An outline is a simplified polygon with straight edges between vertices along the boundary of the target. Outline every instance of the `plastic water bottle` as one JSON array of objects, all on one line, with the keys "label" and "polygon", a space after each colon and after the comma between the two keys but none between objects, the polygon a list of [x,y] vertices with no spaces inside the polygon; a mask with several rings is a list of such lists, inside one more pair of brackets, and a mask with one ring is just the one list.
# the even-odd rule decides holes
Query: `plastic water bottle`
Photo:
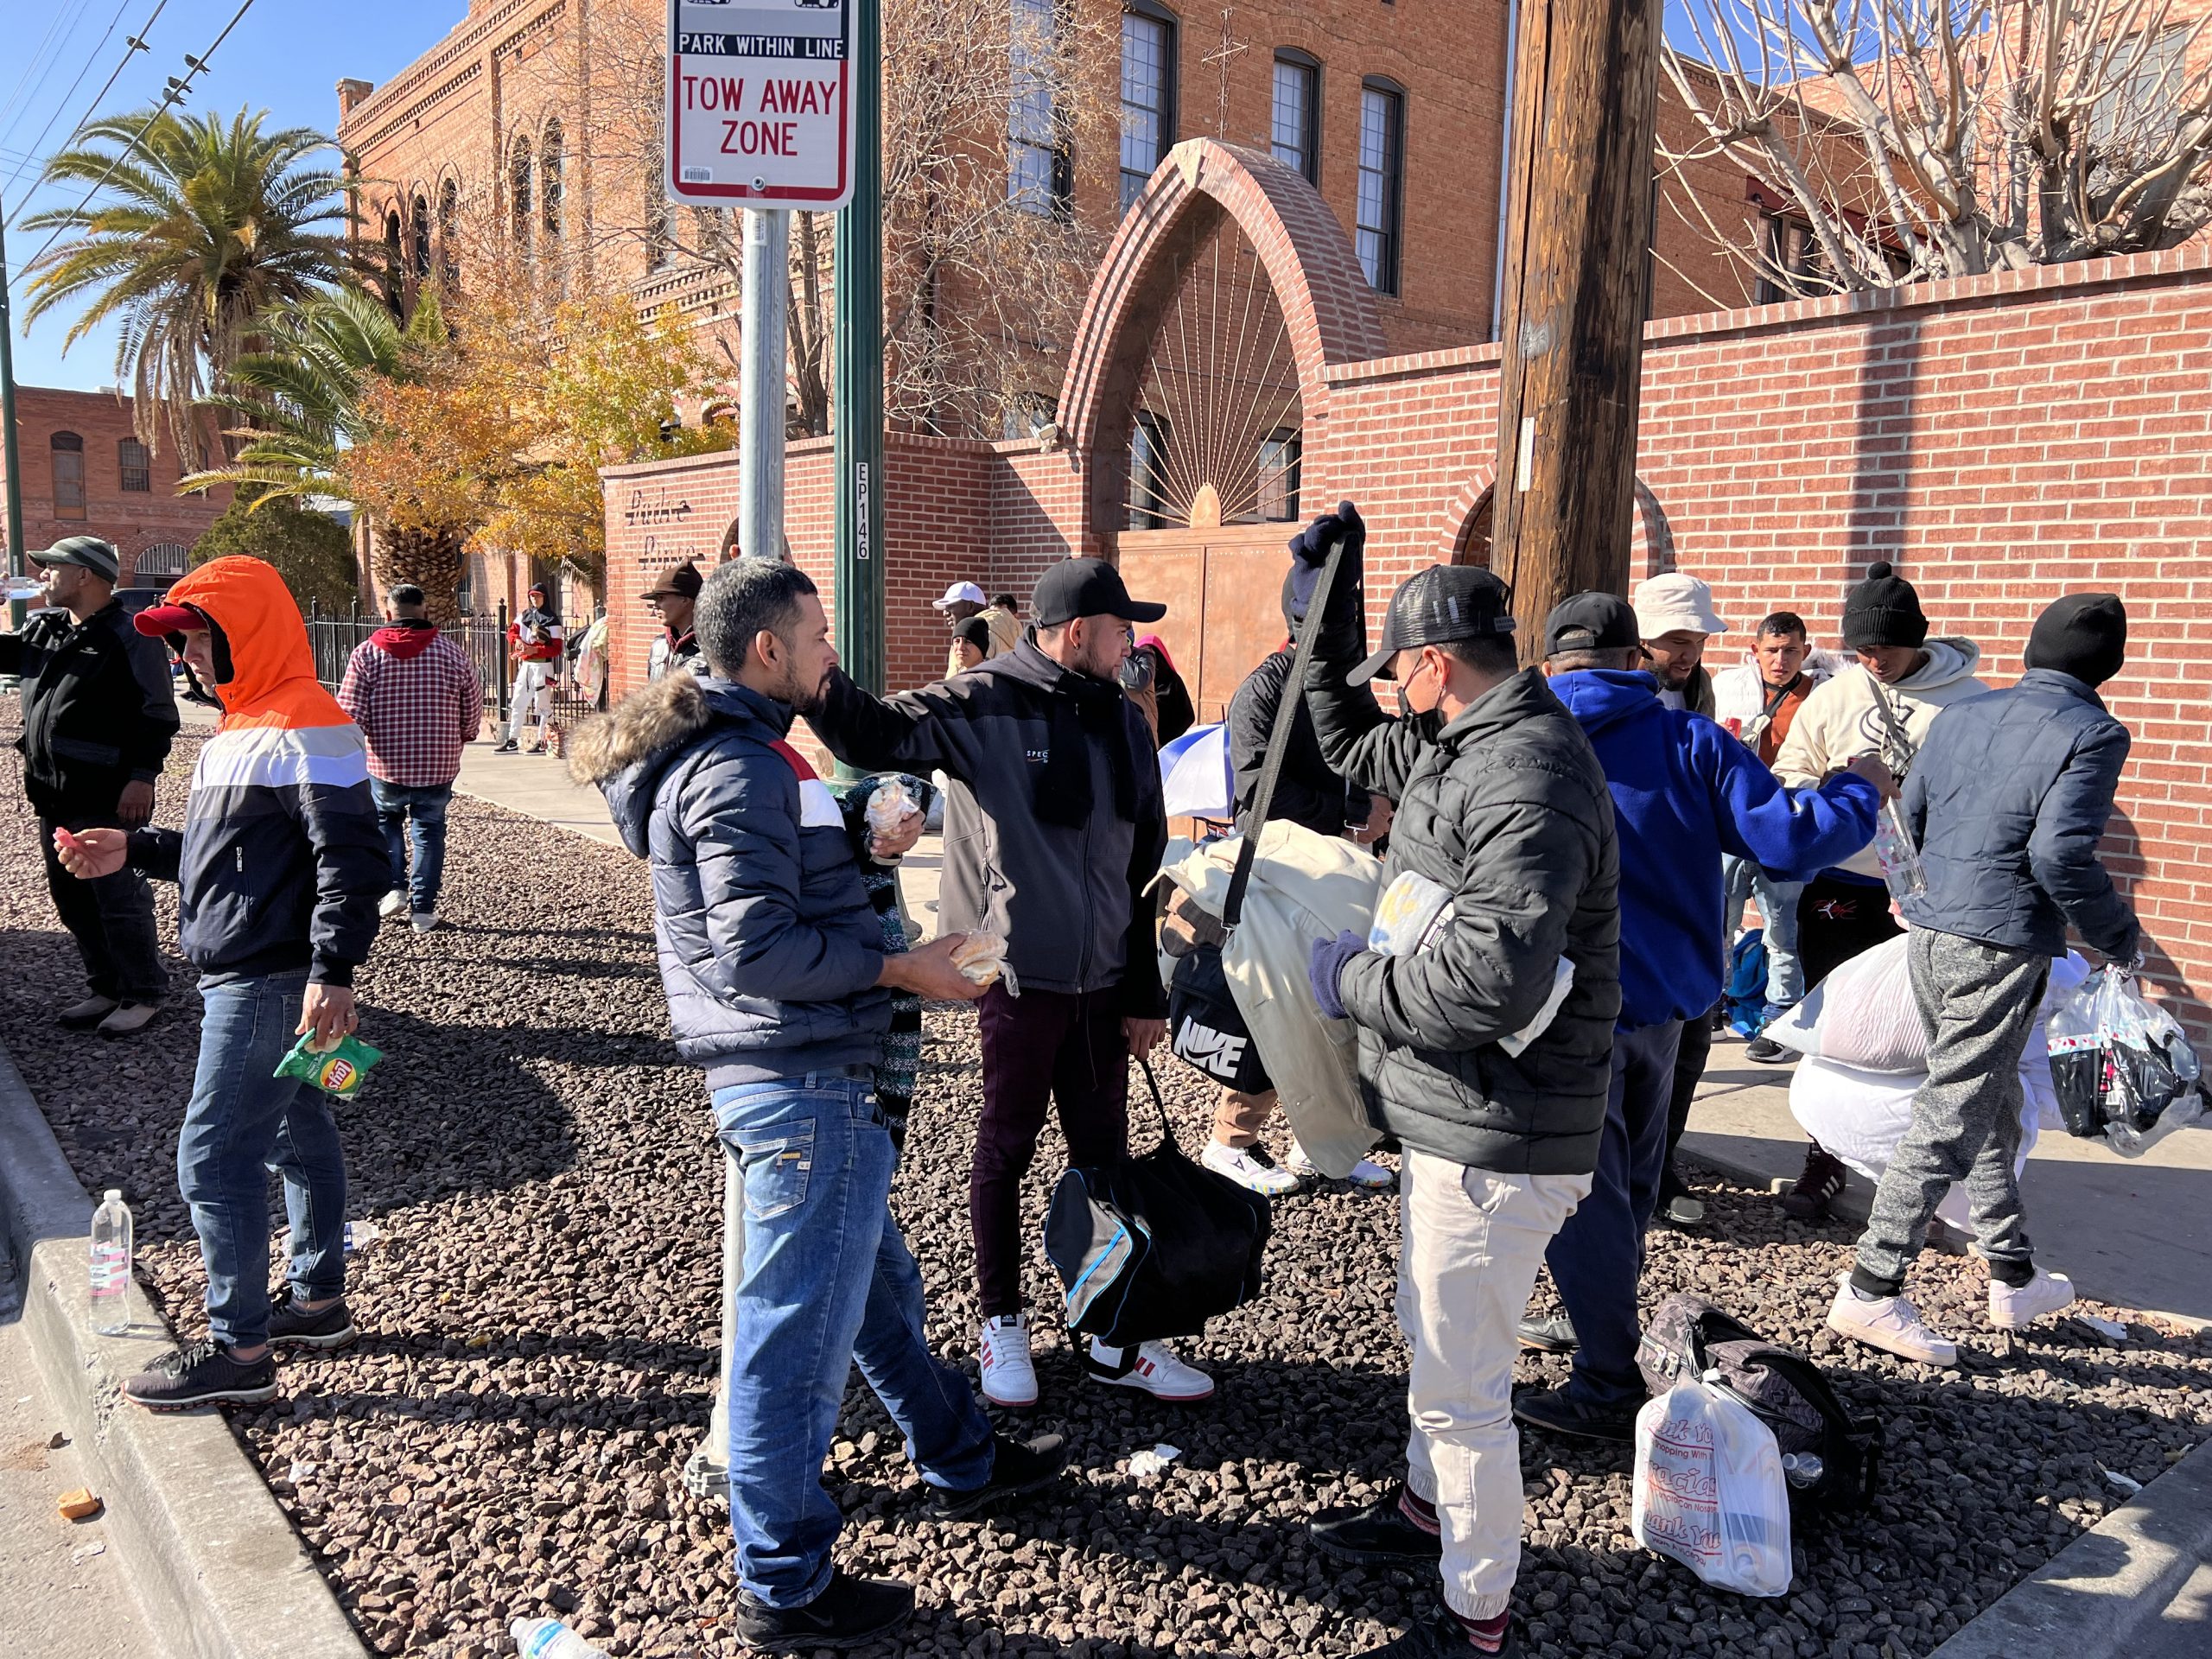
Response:
[{"label": "plastic water bottle", "polygon": [[1923,865],[1899,800],[1892,800],[1885,805],[1878,817],[1873,848],[1886,885],[1893,899],[1900,900],[1925,893],[1927,887]]},{"label": "plastic water bottle", "polygon": [[510,1632],[521,1659],[606,1659],[601,1649],[592,1645],[559,1620],[543,1618],[534,1619],[517,1618],[511,1623]]},{"label": "plastic water bottle", "polygon": [[133,1250],[133,1221],[119,1189],[108,1189],[92,1217],[90,1243],[90,1294],[92,1330],[100,1335],[120,1335],[129,1331],[128,1294]]},{"label": "plastic water bottle", "polygon": [[1815,1485],[1824,1475],[1824,1461],[1817,1453],[1794,1453],[1783,1454],[1781,1461],[1785,1479],[1789,1485],[1803,1488]]}]

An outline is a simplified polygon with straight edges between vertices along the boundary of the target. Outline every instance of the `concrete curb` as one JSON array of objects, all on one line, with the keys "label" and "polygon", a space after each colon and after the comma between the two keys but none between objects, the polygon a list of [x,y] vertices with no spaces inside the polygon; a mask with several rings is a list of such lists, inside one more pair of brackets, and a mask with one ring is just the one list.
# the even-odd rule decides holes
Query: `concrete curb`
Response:
[{"label": "concrete curb", "polygon": [[214,1411],[157,1416],[124,1403],[121,1382],[164,1351],[171,1332],[134,1280],[129,1294],[132,1333],[108,1338],[90,1332],[86,1264],[92,1200],[80,1185],[13,1062],[0,1047],[0,1217],[22,1273],[22,1317],[41,1376],[91,1471],[147,1622],[168,1653],[194,1659],[365,1659],[366,1650],[255,1466]]},{"label": "concrete curb", "polygon": [[2018,1659],[2026,1655],[2065,1655],[2067,1659],[2100,1659],[2138,1651],[2177,1593],[2212,1550],[2212,1441],[2207,1441],[2145,1487],[2137,1497],[2069,1545],[2035,1574],[2018,1585],[1936,1649],[1930,1659]]}]

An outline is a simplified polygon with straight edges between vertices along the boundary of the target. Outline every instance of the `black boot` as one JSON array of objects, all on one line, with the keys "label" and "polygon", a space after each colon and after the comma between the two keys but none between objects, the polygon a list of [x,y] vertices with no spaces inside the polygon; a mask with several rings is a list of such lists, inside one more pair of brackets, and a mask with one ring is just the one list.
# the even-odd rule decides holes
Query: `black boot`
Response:
[{"label": "black boot", "polygon": [[914,1611],[913,1587],[902,1582],[858,1579],[837,1568],[820,1597],[796,1609],[771,1609],[741,1595],[735,1610],[734,1621],[740,1637],[752,1647],[766,1651],[855,1648],[874,1641],[906,1623]]},{"label": "black boot", "polygon": [[993,1466],[984,1485],[963,1491],[940,1490],[938,1494],[938,1508],[947,1516],[965,1516],[1000,1498],[1016,1497],[1041,1490],[1058,1480],[1066,1468],[1070,1457],[1064,1439],[1057,1434],[1048,1434],[1021,1442],[1002,1435],[995,1436]]}]

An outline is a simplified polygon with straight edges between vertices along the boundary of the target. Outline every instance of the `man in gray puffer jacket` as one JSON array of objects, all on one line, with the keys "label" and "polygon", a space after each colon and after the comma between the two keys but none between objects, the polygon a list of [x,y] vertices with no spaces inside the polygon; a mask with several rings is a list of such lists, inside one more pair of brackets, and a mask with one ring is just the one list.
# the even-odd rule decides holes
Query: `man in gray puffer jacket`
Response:
[{"label": "man in gray puffer jacket", "polygon": [[2126,614],[2116,594],[2082,593],[2057,600],[2037,620],[2023,659],[2028,671],[2011,688],[1949,705],[1934,721],[1904,787],[1904,810],[1923,853],[1927,891],[1904,900],[1912,990],[1929,1039],[1928,1077],[1916,1094],[1909,1130],[1881,1179],[1852,1272],[1834,1300],[1827,1323],[1851,1338],[1925,1363],[1955,1363],[1955,1343],[1930,1331],[1901,1292],[1937,1206],[1954,1182],[1966,1181],[1978,1252],[1989,1264],[1988,1318],[1998,1329],[2017,1329],[2072,1303],[2070,1281],[2035,1267],[2015,1173],[2020,1135],[2021,1058],[2069,920],[2092,949],[2124,965],[2139,957],[2139,922],[2096,856],[2131,743],[2126,728],[2106,710],[2094,689],[2120,672],[2125,654]]},{"label": "man in gray puffer jacket", "polygon": [[814,583],[796,568],[748,557],[723,566],[703,585],[694,620],[710,677],[669,674],[577,735],[572,768],[602,790],[626,846],[652,863],[659,963],[679,1053],[706,1069],[720,1139],[741,1167],[745,1195],[744,1267],[727,1377],[729,1490],[741,1595],[736,1627],[750,1645],[772,1650],[856,1645],[901,1624],[914,1606],[911,1586],[851,1578],[831,1560],[842,1513],[821,1479],[849,1372],[856,1361],[949,1514],[1048,1483],[1065,1465],[1058,1436],[1022,1444],[995,1436],[969,1384],[927,1351],[920,1272],[887,1206],[896,1154],[872,1082],[896,989],[966,1001],[980,993],[951,963],[958,933],[909,954],[887,954],[836,801],[786,736],[795,713],[816,709],[836,658]]},{"label": "man in gray puffer jacket", "polygon": [[[1358,664],[1357,568],[1340,571],[1306,687],[1328,764],[1354,783],[1397,802],[1386,877],[1422,876],[1452,895],[1440,927],[1414,953],[1382,957],[1351,933],[1316,945],[1310,973],[1322,1011],[1357,1027],[1362,1080],[1371,1116],[1405,1147],[1398,1314],[1410,1343],[1408,1470],[1404,1485],[1367,1510],[1317,1518],[1312,1535],[1325,1553],[1351,1562],[1441,1565],[1446,1610],[1382,1650],[1400,1656],[1501,1653],[1505,1648],[1523,1510],[1517,1434],[1510,1409],[1516,1329],[1550,1239],[1590,1189],[1606,1112],[1613,1028],[1619,1012],[1618,861],[1612,800],[1589,741],[1536,671],[1517,671],[1508,591],[1496,577],[1475,567],[1438,566],[1416,573],[1394,594],[1379,652]],[[1378,677],[1395,678],[1403,717],[1392,721],[1351,686]],[[1563,960],[1573,979],[1548,1024],[1540,1022]],[[1300,539],[1325,539],[1328,520]]]}]

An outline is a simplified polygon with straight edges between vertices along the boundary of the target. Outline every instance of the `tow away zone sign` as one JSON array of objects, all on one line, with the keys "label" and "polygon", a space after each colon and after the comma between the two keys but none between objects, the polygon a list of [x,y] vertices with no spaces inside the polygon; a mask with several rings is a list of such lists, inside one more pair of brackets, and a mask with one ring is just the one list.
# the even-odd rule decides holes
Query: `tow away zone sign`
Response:
[{"label": "tow away zone sign", "polygon": [[667,193],[673,200],[703,206],[791,206],[825,211],[842,207],[851,194],[852,126],[849,0],[669,0]]}]

